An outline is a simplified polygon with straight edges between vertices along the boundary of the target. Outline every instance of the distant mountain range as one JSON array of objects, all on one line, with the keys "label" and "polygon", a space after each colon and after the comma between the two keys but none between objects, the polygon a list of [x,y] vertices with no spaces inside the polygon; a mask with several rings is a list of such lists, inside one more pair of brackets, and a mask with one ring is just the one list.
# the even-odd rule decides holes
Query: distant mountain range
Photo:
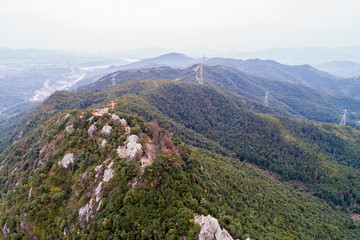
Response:
[{"label": "distant mountain range", "polygon": [[[297,65],[293,66],[281,64],[275,61],[256,59],[243,60],[228,58],[203,58],[197,59],[189,57],[183,54],[175,53],[169,53],[158,57],[145,59],[132,63],[120,66],[114,66],[107,69],[109,73],[121,70],[134,69],[142,69],[162,67],[169,67],[183,69],[199,63],[211,66],[216,66],[220,65],[228,67],[233,67],[251,75],[263,77],[275,80],[299,84],[303,84],[333,94],[343,94],[338,90],[337,82],[342,79],[340,78],[314,68],[309,65]],[[85,79],[77,84],[77,86],[86,85],[95,80],[91,79]]]},{"label": "distant mountain range", "polygon": [[[316,89],[299,84],[295,84],[282,81],[277,81],[257,76],[253,76],[234,68],[222,66],[211,66],[203,65],[203,84],[206,85],[216,87],[236,98],[238,103],[252,106],[253,110],[265,113],[280,113],[287,116],[326,122],[340,122],[342,112],[346,109],[351,112],[348,116],[348,124],[355,126],[355,122],[360,120],[360,101],[353,98],[348,97],[328,95]],[[184,69],[176,69],[168,67],[145,69],[137,69],[123,70],[110,74],[87,86],[78,89],[81,91],[91,91],[105,89],[122,83],[145,79],[168,79],[179,82],[183,82],[198,83],[201,63]],[[270,107],[264,107],[263,105],[266,92],[269,92],[268,102]]]},{"label": "distant mountain range", "polygon": [[344,78],[350,78],[358,76],[360,76],[360,63],[353,62],[347,61],[331,61],[333,62],[328,62],[316,65],[314,65],[316,68],[327,72],[334,75]]}]

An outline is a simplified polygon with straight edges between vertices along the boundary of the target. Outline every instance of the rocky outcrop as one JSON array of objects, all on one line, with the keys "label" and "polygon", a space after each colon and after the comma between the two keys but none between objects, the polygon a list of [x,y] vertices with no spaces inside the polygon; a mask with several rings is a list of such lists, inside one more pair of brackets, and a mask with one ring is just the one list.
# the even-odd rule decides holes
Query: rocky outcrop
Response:
[{"label": "rocky outcrop", "polygon": [[117,120],[121,121],[120,117],[118,115],[114,114],[111,115],[112,120],[116,121]]},{"label": "rocky outcrop", "polygon": [[120,146],[117,148],[117,152],[119,156],[119,157],[124,158],[126,158],[127,157],[126,152],[126,146]]},{"label": "rocky outcrop", "polygon": [[98,178],[101,172],[100,170],[102,169],[102,164],[97,166],[96,166],[94,170],[96,174],[95,177],[96,178]]},{"label": "rocky outcrop", "polygon": [[101,131],[101,133],[106,134],[108,135],[108,133],[109,135],[112,129],[112,127],[106,123],[103,127]]},{"label": "rocky outcrop", "polygon": [[115,162],[111,162],[106,169],[105,169],[103,178],[103,182],[109,182],[109,181],[114,175],[114,169],[113,171],[112,167],[114,163]]},{"label": "rocky outcrop", "polygon": [[142,145],[136,142],[139,140],[139,137],[135,135],[132,135],[127,138],[128,142],[126,146],[126,153],[127,157],[132,158],[136,156],[141,156],[143,154]]},{"label": "rocky outcrop", "polygon": [[79,216],[80,220],[89,221],[92,216],[93,211],[94,213],[93,199],[90,199],[90,200],[85,206],[80,208],[79,211]]},{"label": "rocky outcrop", "polygon": [[106,145],[107,141],[106,139],[103,139],[100,145],[100,147],[104,147]]},{"label": "rocky outcrop", "polygon": [[70,132],[74,129],[72,124],[68,126],[67,125],[66,130],[68,132]]},{"label": "rocky outcrop", "polygon": [[118,152],[119,157],[126,158],[133,158],[136,156],[141,156],[143,153],[143,149],[141,144],[136,142],[139,140],[139,137],[135,135],[132,135],[127,138],[127,144],[123,146],[119,146],[117,149],[117,154]]},{"label": "rocky outcrop", "polygon": [[200,215],[196,215],[194,221],[194,223],[200,225],[200,231],[198,237],[199,240],[234,240],[231,236],[225,229],[221,229],[217,219],[209,215],[207,216]]},{"label": "rocky outcrop", "polygon": [[63,158],[63,159],[58,162],[58,166],[60,167],[67,168],[74,162],[75,158],[74,154],[72,153],[68,153],[70,154],[66,154]]},{"label": "rocky outcrop", "polygon": [[97,130],[95,123],[93,124],[92,124],[89,128],[87,132],[88,132],[88,136],[89,138],[93,138],[94,137],[93,132]]},{"label": "rocky outcrop", "polygon": [[[99,211],[101,207],[102,201],[101,193],[103,184],[105,182],[109,182],[110,180],[114,175],[114,171],[112,168],[114,162],[111,162],[105,169],[102,181],[100,181],[94,190],[91,198],[87,204],[79,209],[79,216],[78,218],[81,223],[89,221],[93,216],[94,211]],[[101,171],[100,171],[102,167],[102,164],[95,167],[96,176],[94,177],[98,178]]]},{"label": "rocky outcrop", "polygon": [[31,198],[33,197],[32,192],[32,186],[29,191],[28,197]]},{"label": "rocky outcrop", "polygon": [[2,230],[2,231],[5,236],[9,233],[10,233],[10,230],[8,226],[7,227],[7,223],[6,222]]}]

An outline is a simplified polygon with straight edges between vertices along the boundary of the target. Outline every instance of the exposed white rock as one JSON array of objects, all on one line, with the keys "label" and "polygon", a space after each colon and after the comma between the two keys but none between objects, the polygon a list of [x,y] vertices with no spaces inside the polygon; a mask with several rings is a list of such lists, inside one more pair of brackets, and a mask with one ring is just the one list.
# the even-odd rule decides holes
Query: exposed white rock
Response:
[{"label": "exposed white rock", "polygon": [[102,164],[101,164],[97,166],[96,166],[94,170],[95,170],[96,174],[97,173],[101,170],[102,166]]},{"label": "exposed white rock", "polygon": [[108,113],[109,108],[102,108],[104,109],[99,109],[98,112],[99,113],[101,114]]},{"label": "exposed white rock", "polygon": [[120,146],[117,148],[117,152],[119,156],[119,157],[124,158],[126,158],[127,154],[126,156],[126,147],[124,146]]},{"label": "exposed white rock", "polygon": [[7,235],[10,231],[9,226],[8,228],[7,224],[6,222],[2,230],[2,231],[4,235]]},{"label": "exposed white rock", "polygon": [[28,197],[31,198],[33,197],[32,192],[32,186],[29,191]]},{"label": "exposed white rock", "polygon": [[74,129],[72,124],[68,126],[67,125],[66,130],[68,132],[70,132]]},{"label": "exposed white rock", "polygon": [[103,139],[100,145],[100,147],[104,147],[106,145],[107,141],[106,139]]},{"label": "exposed white rock", "polygon": [[104,183],[100,182],[96,188],[95,191],[94,195],[95,195],[96,202],[99,202],[101,199],[101,194],[102,184]]},{"label": "exposed white rock", "polygon": [[82,175],[81,180],[83,180],[88,176],[88,172],[86,172]]},{"label": "exposed white rock", "polygon": [[126,153],[127,157],[132,158],[136,156],[136,155],[140,155],[141,156],[143,152],[142,147],[142,145],[136,142],[139,140],[139,137],[135,135],[130,135],[127,140],[128,142],[126,148]]},{"label": "exposed white rock", "polygon": [[110,134],[112,128],[110,125],[109,126],[107,122],[104,127],[103,125],[102,131],[101,129],[101,133],[108,134]]},{"label": "exposed white rock", "polygon": [[86,120],[90,122],[94,119],[94,116],[92,116],[88,119]]},{"label": "exposed white rock", "polygon": [[22,229],[26,229],[27,225],[26,227],[26,223],[23,219],[20,223],[21,230]]},{"label": "exposed white rock", "polygon": [[64,119],[67,119],[70,115],[71,114],[67,114]]},{"label": "exposed white rock", "polygon": [[93,210],[93,199],[91,198],[89,202],[83,207],[82,206],[79,210],[79,218],[80,222],[82,220],[89,221],[92,216]]},{"label": "exposed white rock", "polygon": [[102,165],[103,164],[96,166],[94,170],[95,170],[96,176],[95,174],[95,178],[98,178],[101,172],[100,169],[101,171]]},{"label": "exposed white rock", "polygon": [[98,202],[98,206],[96,210],[97,211],[99,211],[101,207],[102,201],[101,199],[99,203]]},{"label": "exposed white rock", "polygon": [[14,174],[19,168],[17,166],[12,172],[11,174]]},{"label": "exposed white rock", "polygon": [[46,146],[47,145],[43,146],[39,153],[41,154],[45,152],[46,148]]},{"label": "exposed white rock", "polygon": [[103,178],[103,182],[109,182],[109,181],[114,175],[114,169],[113,171],[112,167],[114,163],[115,162],[111,162],[107,168],[105,169]]},{"label": "exposed white rock", "polygon": [[0,171],[1,169],[5,166],[0,166]]},{"label": "exposed white rock", "polygon": [[111,117],[114,121],[118,120],[121,121],[120,117],[118,115],[114,114],[113,113]]},{"label": "exposed white rock", "polygon": [[126,126],[128,126],[127,121],[124,119],[120,119],[120,121],[121,125]]},{"label": "exposed white rock", "polygon": [[87,132],[88,132],[88,134],[89,138],[93,138],[94,136],[93,137],[93,132],[97,130],[95,122],[94,124],[92,124],[89,128]]},{"label": "exposed white rock", "polygon": [[[111,162],[105,169],[103,178],[101,182],[99,182],[93,193],[91,200],[83,207],[79,209],[79,216],[78,218],[80,222],[85,221],[89,221],[93,216],[93,212],[95,211],[99,211],[101,207],[102,201],[101,192],[103,183],[105,182],[109,182],[109,181],[114,175],[114,171],[112,168],[114,162]],[[96,176],[94,177],[98,178],[101,171],[100,171],[102,167],[102,164],[95,167]],[[95,209],[96,204],[97,205],[96,210]]]},{"label": "exposed white rock", "polygon": [[209,215],[207,216],[199,215],[195,215],[194,222],[195,224],[199,224],[200,226],[200,231],[198,237],[199,240],[234,240],[231,236],[225,229],[221,229],[217,219]]},{"label": "exposed white rock", "polygon": [[67,168],[74,162],[75,158],[74,154],[72,153],[68,153],[70,154],[66,154],[61,161],[58,162],[58,166],[65,168]]}]

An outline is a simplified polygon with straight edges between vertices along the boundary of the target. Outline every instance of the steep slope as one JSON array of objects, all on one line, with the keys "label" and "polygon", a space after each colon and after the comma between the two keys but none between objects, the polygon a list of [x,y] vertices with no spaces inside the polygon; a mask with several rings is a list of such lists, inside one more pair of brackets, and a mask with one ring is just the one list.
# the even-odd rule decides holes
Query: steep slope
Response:
[{"label": "steep slope", "polygon": [[[90,93],[60,93],[49,99],[48,103],[53,102],[63,106],[76,107],[73,99],[90,99],[94,102],[108,99],[122,97],[118,101],[119,111],[138,114],[149,121],[156,119],[161,126],[175,133],[186,143],[199,147],[213,150],[224,155],[234,157],[254,163],[279,174],[282,180],[287,181],[291,184],[295,181],[300,181],[297,185],[303,185],[308,188],[311,194],[321,197],[330,203],[350,212],[358,212],[359,196],[359,165],[357,161],[359,154],[359,133],[352,128],[333,125],[298,121],[272,115],[254,113],[251,107],[211,87],[175,81],[157,80],[127,82],[113,89]],[[60,96],[62,100],[61,105],[57,100]]]},{"label": "steep slope", "polygon": [[[127,90],[120,87],[106,92],[110,99],[88,109],[62,111],[51,118],[34,127],[23,137],[13,144],[1,155],[0,177],[1,191],[0,226],[2,230],[3,238],[74,239],[175,239],[185,236],[189,239],[194,239],[200,227],[193,224],[195,214],[210,214],[218,219],[222,227],[225,227],[234,238],[268,239],[324,239],[357,238],[360,233],[356,225],[352,224],[350,219],[333,209],[325,202],[307,194],[292,190],[269,175],[235,159],[225,157],[206,150],[187,146],[176,137],[159,128],[155,122],[147,123],[139,117],[122,113],[120,109],[128,112],[130,107],[133,112],[141,111],[134,102],[126,98],[142,98],[134,95],[122,95],[121,91],[136,91],[127,85]],[[154,81],[143,87],[141,95],[147,99],[155,101],[152,94],[160,89],[171,90],[172,86],[191,88],[190,84]],[[228,102],[227,97],[210,89],[203,87],[204,98],[211,97],[204,105],[210,104],[209,109],[217,106],[219,98],[223,101],[221,107],[236,107],[235,103]],[[65,92],[49,98],[53,103],[72,108],[67,102],[68,98],[61,99]],[[166,106],[161,102],[152,108],[166,107],[159,112],[167,113]],[[106,109],[111,98],[116,104],[114,109]],[[147,113],[157,117],[158,113],[145,106]],[[102,117],[91,117],[92,111],[97,109],[97,113],[103,113]],[[212,112],[218,118],[217,110]],[[171,93],[164,92],[164,97]],[[196,94],[191,101],[196,101]],[[197,126],[195,131],[202,131]],[[209,117],[204,114],[205,120]],[[177,98],[182,95],[180,91]]]},{"label": "steep slope", "polygon": [[[359,156],[359,132],[349,127],[344,128],[337,125],[317,124],[268,115],[256,114],[248,110],[220,92],[212,88],[183,83],[178,83],[170,81],[143,81],[125,84],[122,88],[114,89],[116,95],[137,94],[152,106],[156,107],[157,111],[147,111],[145,107],[140,111],[136,111],[136,105],[128,109],[119,103],[124,111],[134,112],[150,120],[158,111],[175,122],[226,148],[232,154],[241,160],[249,161],[279,174],[285,181],[298,180],[306,184],[311,193],[345,209],[357,212],[360,201],[359,194],[359,165],[357,160]],[[188,140],[179,133],[183,140]]]}]

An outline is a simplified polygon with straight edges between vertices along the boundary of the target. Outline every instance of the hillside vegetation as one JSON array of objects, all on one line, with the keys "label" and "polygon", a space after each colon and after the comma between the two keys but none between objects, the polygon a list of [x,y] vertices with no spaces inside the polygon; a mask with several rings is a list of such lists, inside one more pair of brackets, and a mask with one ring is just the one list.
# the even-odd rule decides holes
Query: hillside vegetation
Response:
[{"label": "hillside vegetation", "polygon": [[[16,239],[30,239],[34,236],[40,239],[163,239],[196,238],[200,227],[193,223],[195,214],[210,215],[218,219],[220,223],[234,238],[247,239],[360,239],[360,227],[357,219],[360,213],[360,132],[352,127],[329,123],[308,121],[294,106],[306,106],[295,93],[319,99],[314,111],[320,115],[326,98],[335,106],[343,104],[356,105],[356,100],[331,96],[290,84],[264,81],[260,88],[260,78],[246,79],[240,78],[237,71],[218,67],[210,73],[217,77],[204,76],[205,86],[194,83],[193,69],[189,69],[182,79],[164,80],[142,80],[126,81],[114,87],[90,92],[57,92],[24,117],[10,138],[4,144],[0,159],[0,226],[3,231],[3,238]],[[279,108],[263,106],[258,97],[265,87],[281,92],[281,85],[287,90],[275,100],[284,104]],[[102,116],[91,116],[94,110],[103,111]],[[295,102],[291,111],[289,102],[292,98]],[[113,100],[112,108],[105,110]],[[110,76],[100,84],[106,84]]]},{"label": "hillside vegetation", "polygon": [[[122,104],[118,100],[115,109],[100,117],[91,117],[91,110],[81,110],[63,111],[32,130],[23,138],[6,150],[1,156],[5,161],[1,166],[1,195],[0,224],[5,231],[3,236],[12,239],[31,239],[33,235],[40,239],[58,239],[64,237],[68,239],[178,239],[181,235],[193,240],[199,228],[193,224],[194,214],[211,215],[219,219],[221,226],[226,228],[234,238],[271,239],[324,239],[355,238],[359,235],[357,226],[353,224],[351,219],[340,212],[333,210],[325,201],[287,187],[269,175],[239,160],[222,156],[204,149],[198,149],[185,145],[175,136],[159,128],[155,122],[146,123],[142,118],[118,112]],[[140,136],[139,142],[144,150],[143,155],[153,156],[152,163],[143,167],[140,154],[134,158],[119,157],[117,149],[125,143],[128,134]],[[113,114],[127,121],[132,132],[127,133],[125,128]],[[64,156],[74,153],[74,161],[68,165],[64,165]],[[109,134],[103,132],[105,125],[112,126]],[[93,124],[97,127],[90,137],[89,130]],[[93,205],[85,214],[80,210]],[[149,144],[155,144],[155,151],[149,149]]]}]

